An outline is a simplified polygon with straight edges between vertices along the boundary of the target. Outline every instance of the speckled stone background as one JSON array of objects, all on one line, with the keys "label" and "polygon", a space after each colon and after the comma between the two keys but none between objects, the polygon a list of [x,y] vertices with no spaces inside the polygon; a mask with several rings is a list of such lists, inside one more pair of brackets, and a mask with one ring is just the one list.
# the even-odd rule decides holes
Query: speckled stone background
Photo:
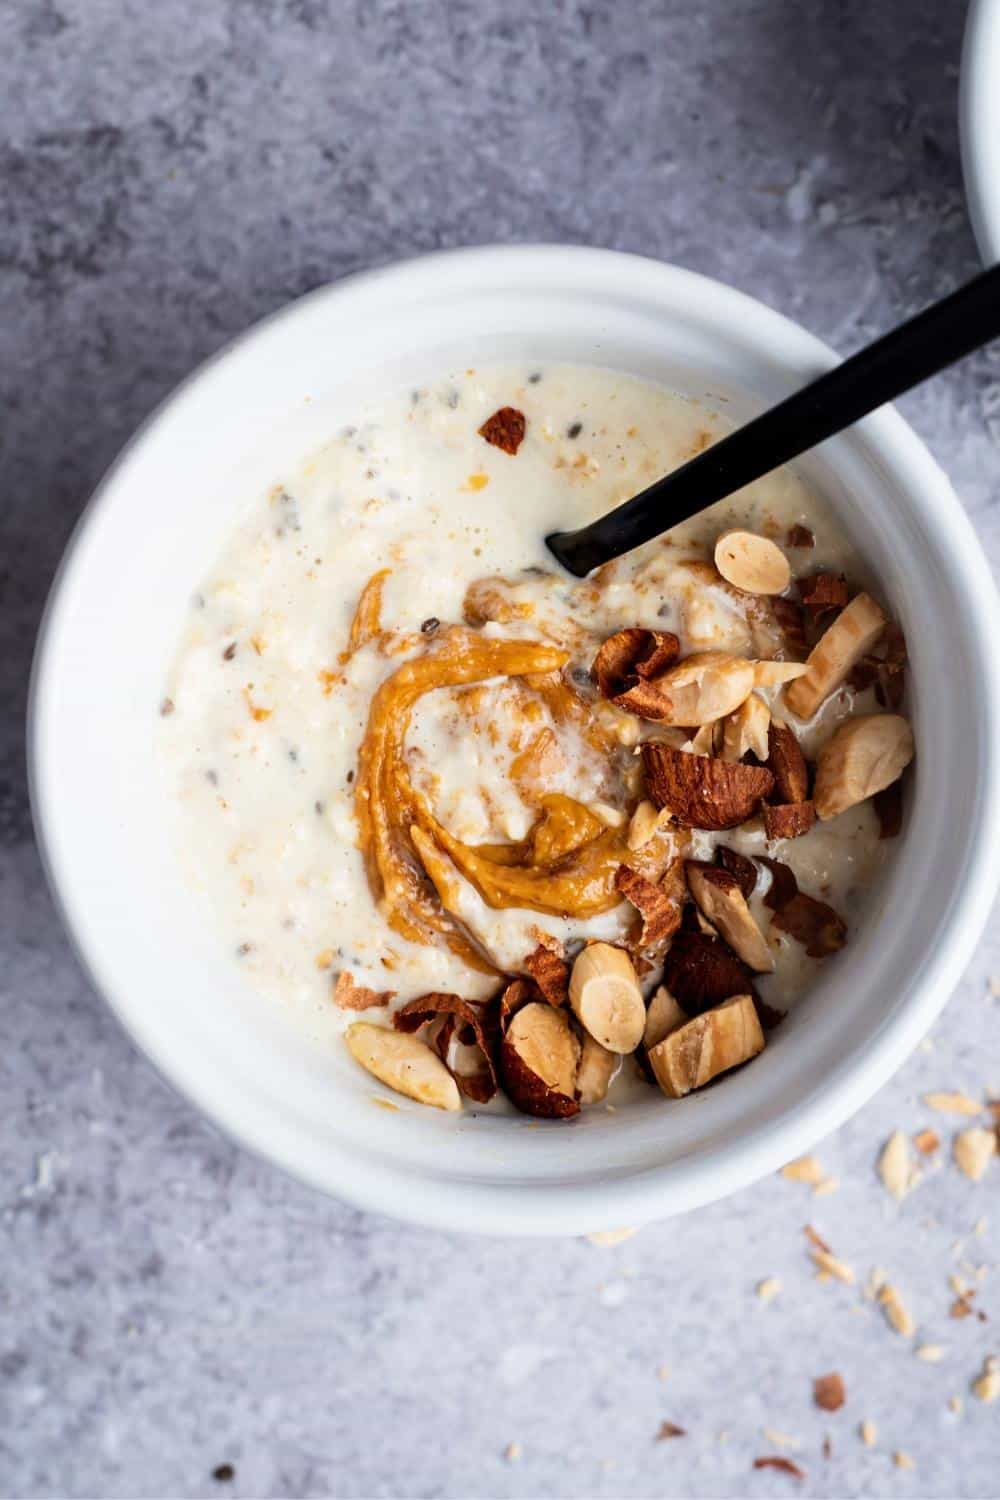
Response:
[{"label": "speckled stone background", "polygon": [[[997,932],[983,946],[932,1040],[865,1111],[819,1151],[841,1188],[826,1198],[780,1178],[607,1250],[585,1243],[494,1243],[412,1231],[324,1200],[222,1140],[139,1058],[73,962],[42,880],[27,813],[21,729],[32,636],[59,552],[95,481],[135,426],[184,373],[244,326],[311,287],[355,269],[441,246],[512,240],[583,241],[655,254],[722,278],[790,313],[846,352],[977,270],[960,180],[956,115],[962,4],[950,0],[506,0],[8,0],[0,15],[0,381],[2,385],[0,901],[3,1086],[0,1491],[10,1496],[996,1496],[1000,1491],[1000,1405],[982,1405],[968,1389],[986,1354],[1000,1353],[1000,1165],[976,1188],[944,1160],[898,1208],[878,1185],[873,1161],[890,1130],[928,1124],[927,1088],[1000,1089]],[[952,476],[995,560],[1000,560],[998,347],[906,399],[903,409]],[[859,1288],[875,1265],[891,1271],[920,1327],[915,1339],[896,1336]],[[855,1288],[814,1279],[801,1229],[811,1220],[859,1274]],[[987,1320],[948,1318],[952,1271],[975,1284]],[[842,1371],[848,1404],[830,1416],[812,1406],[812,1376]],[[790,1453],[808,1477],[751,1470],[757,1455]],[[662,1420],[684,1426],[687,1436],[656,1442]],[[766,1304],[754,1287],[774,1275],[782,1289]],[[879,1425],[873,1450],[857,1436],[864,1417]],[[914,1357],[923,1342],[944,1348],[936,1365]],[[957,1120],[938,1116],[944,1159]]]}]

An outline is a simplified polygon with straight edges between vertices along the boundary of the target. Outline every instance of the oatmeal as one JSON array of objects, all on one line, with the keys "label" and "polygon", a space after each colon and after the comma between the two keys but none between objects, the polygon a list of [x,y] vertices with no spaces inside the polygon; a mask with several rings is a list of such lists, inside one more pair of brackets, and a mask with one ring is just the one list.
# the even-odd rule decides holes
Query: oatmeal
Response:
[{"label": "oatmeal", "polygon": [[723,415],[663,389],[604,369],[567,367],[464,370],[360,412],[304,465],[247,505],[225,552],[201,586],[161,697],[160,748],[186,873],[247,978],[320,1036],[346,1029],[353,1056],[390,1087],[448,1109],[491,1098],[497,1086],[528,1112],[559,1115],[624,1092],[640,1074],[628,1055],[640,1048],[647,1073],[676,1098],[761,1051],[766,1032],[809,986],[819,962],[846,942],[898,825],[897,782],[913,751],[900,707],[905,653],[872,581],[819,498],[786,468],[581,582],[562,575],[543,544],[548,531],[578,526],[613,507],[727,432]]}]

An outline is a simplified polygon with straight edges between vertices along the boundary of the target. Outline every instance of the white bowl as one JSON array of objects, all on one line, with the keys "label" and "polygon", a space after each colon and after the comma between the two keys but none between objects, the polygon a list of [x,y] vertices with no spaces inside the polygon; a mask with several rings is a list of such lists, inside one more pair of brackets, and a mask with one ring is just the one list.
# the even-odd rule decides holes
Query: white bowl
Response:
[{"label": "white bowl", "polygon": [[906,1057],[942,1007],[984,926],[997,877],[998,757],[997,597],[978,542],[943,473],[898,415],[886,409],[812,454],[801,470],[827,494],[876,572],[910,642],[918,761],[908,825],[864,924],[750,1068],[677,1105],[653,1093],[633,1110],[588,1113],[569,1125],[372,1106],[373,1085],[339,1047],[318,1046],[246,985],[181,882],[153,752],[158,694],[190,596],[244,503],[315,447],[357,399],[378,385],[426,379],[452,364],[502,358],[595,361],[718,400],[740,421],[836,363],[831,351],[797,326],[743,295],[686,271],[622,254],[578,248],[526,247],[446,253],[358,277],[312,294],[252,330],[190,378],[144,426],[103,481],[72,541],[51,596],[36,659],[30,730],[32,789],[40,842],[62,913],[92,978],[146,1054],[185,1094],[236,1138],[311,1183],[361,1206],[440,1228],[534,1234],[575,1233],[662,1218],[727,1194],[802,1152],[861,1105]]},{"label": "white bowl", "polygon": [[960,121],[963,168],[970,215],[981,254],[989,265],[1000,260],[1000,0],[972,0],[967,17],[961,66]]}]

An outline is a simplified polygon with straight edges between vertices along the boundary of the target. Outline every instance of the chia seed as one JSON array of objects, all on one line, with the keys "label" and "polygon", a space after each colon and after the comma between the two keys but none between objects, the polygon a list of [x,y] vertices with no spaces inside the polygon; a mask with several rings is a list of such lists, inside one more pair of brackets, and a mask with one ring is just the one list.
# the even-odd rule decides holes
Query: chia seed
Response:
[{"label": "chia seed", "polygon": [[567,438],[571,440],[578,438],[582,431],[582,422],[576,421],[570,425],[566,434]]}]

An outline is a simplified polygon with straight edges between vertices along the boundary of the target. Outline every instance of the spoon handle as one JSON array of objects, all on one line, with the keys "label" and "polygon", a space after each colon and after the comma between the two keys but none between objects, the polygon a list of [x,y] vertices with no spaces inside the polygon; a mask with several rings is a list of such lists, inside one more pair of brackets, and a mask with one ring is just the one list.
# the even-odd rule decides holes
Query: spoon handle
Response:
[{"label": "spoon handle", "polygon": [[997,265],[906,322],[598,520],[575,531],[554,533],[545,538],[551,552],[577,577],[664,532],[842,430],[1000,334],[1000,269]]}]

